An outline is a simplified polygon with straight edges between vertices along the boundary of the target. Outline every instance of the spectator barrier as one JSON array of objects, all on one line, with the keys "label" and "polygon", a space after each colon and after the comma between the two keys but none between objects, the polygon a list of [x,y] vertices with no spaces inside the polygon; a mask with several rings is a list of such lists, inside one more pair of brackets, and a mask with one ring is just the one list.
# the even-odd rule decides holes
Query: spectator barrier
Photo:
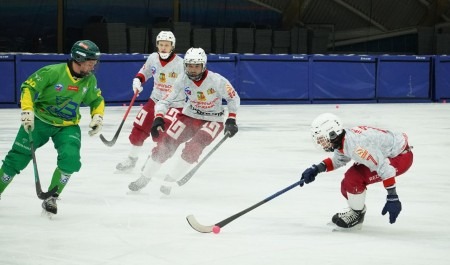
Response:
[{"label": "spectator barrier", "polygon": [[[429,102],[446,100],[450,95],[450,56],[398,56],[382,55],[378,56],[344,55],[291,55],[211,54],[208,58],[208,68],[228,78],[241,96],[243,104],[278,104],[307,103],[388,102]],[[99,86],[102,90],[107,104],[128,104],[132,96],[131,82],[133,78],[147,58],[147,54],[103,54],[96,72]],[[0,107],[18,107],[20,100],[20,86],[34,71],[46,65],[66,61],[69,55],[57,54],[1,54],[0,59]],[[143,94],[138,98],[137,103],[147,101],[151,91],[151,84],[145,84]]]}]

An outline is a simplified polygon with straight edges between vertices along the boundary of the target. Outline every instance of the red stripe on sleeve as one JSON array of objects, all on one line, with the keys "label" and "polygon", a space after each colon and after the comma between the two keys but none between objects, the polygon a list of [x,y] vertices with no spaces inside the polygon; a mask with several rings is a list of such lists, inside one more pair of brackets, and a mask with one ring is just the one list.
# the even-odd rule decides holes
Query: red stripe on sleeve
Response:
[{"label": "red stripe on sleeve", "polygon": [[323,161],[326,166],[327,171],[331,171],[335,169],[334,168],[331,158],[328,158],[324,160]]},{"label": "red stripe on sleeve", "polygon": [[396,177],[393,177],[383,180],[383,184],[385,188],[392,187],[390,186],[395,186],[396,183],[395,178]]}]

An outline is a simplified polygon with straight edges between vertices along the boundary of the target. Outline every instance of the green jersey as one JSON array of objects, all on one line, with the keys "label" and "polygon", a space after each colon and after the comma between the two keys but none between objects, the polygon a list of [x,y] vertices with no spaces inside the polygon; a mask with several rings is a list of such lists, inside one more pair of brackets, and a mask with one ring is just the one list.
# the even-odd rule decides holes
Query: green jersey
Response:
[{"label": "green jersey", "polygon": [[72,75],[67,63],[61,63],[43,67],[31,75],[21,86],[21,106],[23,110],[33,110],[36,117],[45,122],[57,126],[68,126],[78,124],[81,117],[79,109],[82,104],[90,106],[91,110],[91,115],[99,114],[103,117],[104,109],[104,100],[101,95],[101,91],[97,86],[97,78],[92,74],[82,78],[77,78]]}]

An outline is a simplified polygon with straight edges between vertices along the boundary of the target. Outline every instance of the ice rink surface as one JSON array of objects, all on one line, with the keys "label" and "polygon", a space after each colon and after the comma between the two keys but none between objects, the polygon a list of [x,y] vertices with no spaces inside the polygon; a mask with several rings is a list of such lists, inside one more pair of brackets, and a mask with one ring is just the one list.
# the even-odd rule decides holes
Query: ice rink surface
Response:
[{"label": "ice rink surface", "polygon": [[[37,265],[41,264],[82,265],[244,265],[353,264],[378,265],[383,264],[432,265],[449,264],[450,256],[450,206],[450,175],[447,168],[450,143],[449,104],[431,103],[427,104],[341,104],[338,109],[335,104],[315,105],[242,105],[238,115],[239,134],[224,143],[206,162],[186,185],[172,191],[169,197],[159,192],[159,186],[154,181],[138,194],[129,194],[127,185],[139,177],[140,169],[154,144],[148,141],[134,171],[128,174],[116,173],[115,166],[127,156],[129,149],[128,138],[134,118],[140,107],[133,107],[116,144],[112,147],[105,146],[98,137],[89,137],[87,133],[89,120],[88,108],[82,108],[82,169],[71,178],[58,203],[58,214],[51,220],[41,215],[41,202],[36,196],[32,163],[19,175],[2,195],[0,202],[0,265]],[[406,132],[414,149],[415,162],[409,172],[397,178],[397,190],[404,208],[395,224],[389,224],[388,217],[380,215],[385,202],[386,192],[380,183],[368,187],[366,204],[368,209],[362,230],[354,232],[335,232],[327,225],[333,214],[346,208],[346,203],[340,192],[340,184],[345,168],[319,175],[314,182],[303,187],[294,188],[223,227],[220,234],[202,234],[193,230],[184,218],[193,213],[199,222],[206,225],[212,225],[266,198],[299,180],[300,174],[304,169],[328,156],[314,147],[310,139],[309,126],[312,120],[322,112],[331,112],[341,116],[346,127],[366,125]],[[0,109],[0,156],[2,160],[10,148],[20,125],[20,109]],[[51,141],[36,152],[42,187],[46,190],[56,163],[56,152]],[[127,107],[107,107],[102,134],[108,139],[112,139],[122,119]],[[178,159],[180,148],[172,160],[163,167],[161,174],[170,169],[174,159]]]}]

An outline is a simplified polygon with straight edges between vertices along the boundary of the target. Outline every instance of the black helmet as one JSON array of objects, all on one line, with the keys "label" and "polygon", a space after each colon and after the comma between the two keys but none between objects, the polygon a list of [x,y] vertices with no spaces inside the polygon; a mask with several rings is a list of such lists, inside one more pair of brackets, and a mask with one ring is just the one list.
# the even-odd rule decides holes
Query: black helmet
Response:
[{"label": "black helmet", "polygon": [[71,52],[71,58],[75,61],[79,62],[83,62],[89,60],[98,60],[100,55],[100,51],[97,45],[93,42],[89,40],[80,40],[75,43],[72,47]]}]

